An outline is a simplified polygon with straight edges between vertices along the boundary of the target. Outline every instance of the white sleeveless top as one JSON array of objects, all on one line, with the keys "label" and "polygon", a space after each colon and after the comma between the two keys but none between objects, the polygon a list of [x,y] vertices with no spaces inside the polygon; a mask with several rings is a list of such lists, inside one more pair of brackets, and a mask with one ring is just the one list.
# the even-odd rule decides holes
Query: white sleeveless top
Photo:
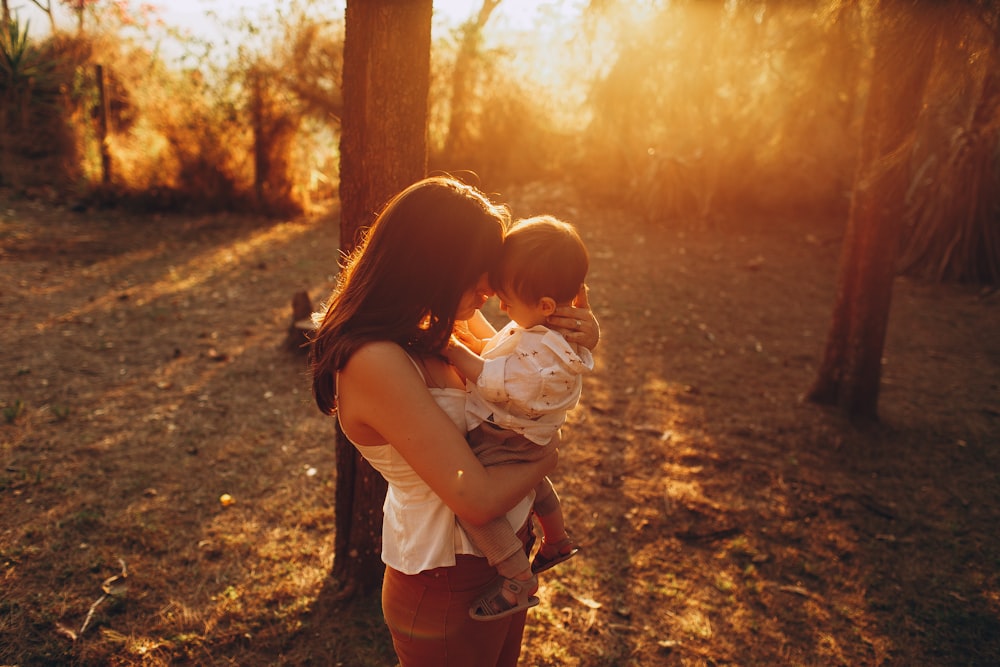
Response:
[{"label": "white sleeveless top", "polygon": [[[456,554],[482,555],[459,525],[453,512],[410,466],[394,447],[388,444],[371,446],[355,446],[361,454],[388,482],[388,489],[383,508],[382,560],[388,566],[405,574],[414,574],[431,569],[456,565]],[[433,399],[448,415],[461,433],[465,433],[465,411],[466,393],[464,389],[427,387]],[[516,531],[527,521],[534,498],[533,491],[507,513],[507,518]],[[414,360],[414,364],[423,378],[423,371]]]}]

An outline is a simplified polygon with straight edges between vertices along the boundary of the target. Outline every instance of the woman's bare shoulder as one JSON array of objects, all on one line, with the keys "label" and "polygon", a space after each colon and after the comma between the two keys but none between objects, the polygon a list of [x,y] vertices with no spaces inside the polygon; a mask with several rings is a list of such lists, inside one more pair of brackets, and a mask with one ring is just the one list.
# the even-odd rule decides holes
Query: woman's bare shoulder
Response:
[{"label": "woman's bare shoulder", "polygon": [[378,341],[365,344],[356,350],[341,371],[338,381],[338,395],[340,422],[344,431],[353,442],[359,445],[377,445],[389,441],[393,434],[387,428],[392,413],[405,411],[413,404],[422,404],[427,393],[412,363],[403,348],[391,342]]},{"label": "woman's bare shoulder", "polygon": [[404,349],[397,344],[390,341],[373,341],[364,344],[354,351],[343,370],[348,373],[358,369],[370,371],[386,367],[397,367],[404,364],[413,367]]},{"label": "woman's bare shoulder", "polygon": [[425,383],[413,360],[402,347],[395,343],[387,341],[374,341],[363,345],[354,352],[340,373],[341,400],[345,398],[345,387],[355,391],[359,391],[376,400],[390,400],[400,398],[400,394],[411,394],[421,389],[420,394],[426,394]]}]

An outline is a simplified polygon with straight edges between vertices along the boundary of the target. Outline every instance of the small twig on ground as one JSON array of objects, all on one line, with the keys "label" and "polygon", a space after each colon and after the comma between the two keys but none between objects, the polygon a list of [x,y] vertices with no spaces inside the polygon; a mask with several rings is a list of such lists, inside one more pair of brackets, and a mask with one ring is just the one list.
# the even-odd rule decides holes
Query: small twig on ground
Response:
[{"label": "small twig on ground", "polygon": [[712,541],[731,537],[740,533],[741,529],[737,527],[731,527],[704,533],[699,533],[692,531],[681,531],[675,532],[675,536],[680,539],[686,541]]},{"label": "small twig on ground", "polygon": [[943,487],[956,499],[961,503],[963,507],[967,507],[970,505],[970,501],[957,491],[950,486]]},{"label": "small twig on ground", "polygon": [[63,632],[74,640],[83,635],[89,625],[96,610],[109,596],[123,595],[126,591],[128,574],[126,565],[123,559],[119,559],[121,570],[121,574],[110,577],[104,580],[102,584],[102,595],[91,605],[79,632],[75,636],[70,633]]},{"label": "small twig on ground", "polygon": [[877,515],[890,520],[894,520],[896,517],[892,511],[876,502],[874,499],[866,495],[854,495],[853,497],[864,507]]},{"label": "small twig on ground", "polygon": [[777,587],[780,591],[793,594],[812,599],[820,599],[819,596],[800,586],[784,585]]},{"label": "small twig on ground", "polygon": [[102,594],[91,606],[83,623],[80,630],[77,634],[78,637],[83,635],[89,625],[94,613],[100,604],[108,597],[106,594]]}]

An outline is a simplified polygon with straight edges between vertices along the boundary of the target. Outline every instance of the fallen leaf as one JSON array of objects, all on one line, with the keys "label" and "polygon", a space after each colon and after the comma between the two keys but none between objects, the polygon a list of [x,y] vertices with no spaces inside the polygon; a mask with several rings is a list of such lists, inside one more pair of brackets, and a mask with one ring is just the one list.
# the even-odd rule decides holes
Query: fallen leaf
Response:
[{"label": "fallen leaf", "polygon": [[795,586],[785,585],[778,588],[783,592],[799,595],[803,597],[812,598],[813,594],[806,589],[800,586]]},{"label": "fallen leaf", "polygon": [[106,594],[114,596],[123,596],[127,591],[127,575],[116,575],[106,579],[102,585],[102,589]]},{"label": "fallen leaf", "polygon": [[598,609],[602,607],[602,604],[588,597],[573,595],[574,599],[590,609]]},{"label": "fallen leaf", "polygon": [[71,629],[62,624],[57,622],[55,625],[57,633],[64,635],[72,641],[76,641],[78,637],[77,633]]}]

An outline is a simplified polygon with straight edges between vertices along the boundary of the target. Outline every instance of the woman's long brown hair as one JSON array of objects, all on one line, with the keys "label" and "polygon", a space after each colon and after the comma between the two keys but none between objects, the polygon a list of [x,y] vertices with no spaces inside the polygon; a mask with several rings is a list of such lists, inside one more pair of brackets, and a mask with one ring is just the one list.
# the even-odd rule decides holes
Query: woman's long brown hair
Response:
[{"label": "woman's long brown hair", "polygon": [[328,415],[336,411],[336,374],[360,346],[371,341],[393,341],[416,355],[441,354],[453,330],[455,315],[463,294],[474,286],[482,274],[492,270],[499,258],[509,214],[505,207],[493,204],[483,193],[452,178],[432,177],[415,183],[392,198],[343,265],[339,278],[310,349],[314,396],[320,410]]}]

